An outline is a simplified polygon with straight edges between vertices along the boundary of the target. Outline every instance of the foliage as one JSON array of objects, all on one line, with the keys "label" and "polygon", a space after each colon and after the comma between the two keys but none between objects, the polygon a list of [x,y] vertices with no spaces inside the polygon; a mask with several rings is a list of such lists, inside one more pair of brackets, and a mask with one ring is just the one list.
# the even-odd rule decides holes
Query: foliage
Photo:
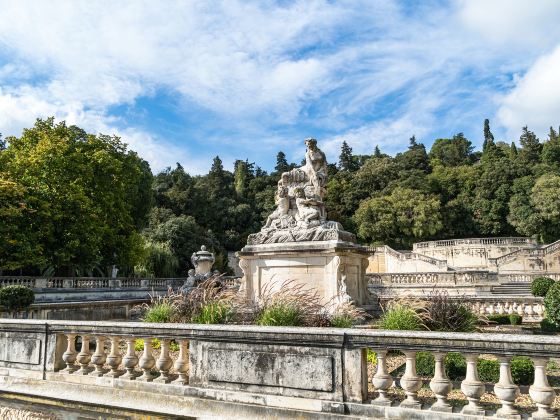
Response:
[{"label": "foliage", "polygon": [[555,323],[551,321],[547,318],[543,318],[540,323],[540,327],[542,332],[549,333],[553,333],[558,332],[559,328],[558,327]]},{"label": "foliage", "polygon": [[457,379],[465,377],[466,373],[466,361],[465,357],[461,354],[456,352],[451,352],[446,355],[445,362],[445,368],[447,376],[452,380],[457,380]]},{"label": "foliage", "polygon": [[23,310],[29,307],[34,302],[35,298],[33,290],[25,286],[19,285],[11,285],[0,288],[0,306],[6,307],[6,310],[12,312]]},{"label": "foliage", "polygon": [[139,272],[143,273],[143,276],[161,277],[172,277],[177,274],[179,267],[179,258],[172,252],[168,243],[162,242],[153,242],[147,241],[144,247],[144,253],[141,264],[135,267],[135,272]]},{"label": "foliage", "polygon": [[175,318],[177,313],[177,309],[173,303],[168,299],[159,299],[150,306],[145,313],[141,321],[155,323],[167,323],[172,322]]},{"label": "foliage", "polygon": [[488,321],[496,323],[500,325],[506,325],[510,324],[510,320],[509,315],[505,314],[493,314],[495,315],[490,315],[487,317]]},{"label": "foliage", "polygon": [[522,316],[521,316],[517,314],[510,314],[509,317],[509,323],[512,325],[520,325],[522,322]]},{"label": "foliage", "polygon": [[539,297],[545,297],[548,291],[555,282],[554,280],[548,277],[537,277],[532,281],[531,286],[531,292],[534,296]]},{"label": "foliage", "polygon": [[412,308],[403,304],[396,304],[383,313],[380,319],[379,324],[380,328],[388,330],[424,330],[421,318],[416,311]]},{"label": "foliage", "polygon": [[331,317],[330,318],[330,323],[332,327],[339,328],[349,328],[353,326],[355,322],[355,319],[348,315],[335,315]]},{"label": "foliage", "polygon": [[544,299],[545,310],[547,319],[558,326],[560,325],[560,282],[555,282],[549,289]]},{"label": "foliage", "polygon": [[192,317],[191,321],[194,323],[203,324],[224,324],[228,322],[231,317],[233,312],[231,306],[227,302],[221,301],[216,301],[207,303],[200,308],[200,312]]},{"label": "foliage", "polygon": [[368,363],[374,365],[378,364],[377,363],[377,357],[376,353],[372,350],[368,348],[366,352],[366,358]]},{"label": "foliage", "polygon": [[[514,383],[520,385],[531,385],[534,380],[534,365],[530,358],[522,356],[512,357],[510,366],[512,378]],[[498,383],[499,379],[499,369],[500,365],[498,360],[478,359],[477,366],[480,380],[484,382]]]},{"label": "foliage", "polygon": [[299,326],[303,325],[304,319],[303,314],[299,306],[282,302],[278,302],[263,309],[256,321],[257,325],[268,326]]},{"label": "foliage", "polygon": [[477,315],[459,299],[452,299],[446,291],[434,291],[429,294],[426,304],[421,313],[424,325],[431,331],[471,332],[476,330],[479,323],[479,319]]},{"label": "foliage", "polygon": [[139,257],[138,230],[144,226],[147,213],[152,204],[150,187],[152,176],[148,164],[127,148],[118,137],[88,134],[77,126],[68,126],[63,122],[55,124],[53,117],[45,120],[38,119],[33,128],[24,130],[21,137],[8,137],[8,146],[2,153],[3,168],[0,177],[0,212],[16,224],[5,232],[10,241],[0,244],[0,269],[28,268],[38,270],[43,266],[52,266],[63,275],[74,275],[77,271],[87,273],[94,267],[118,264],[122,272],[132,269]]}]

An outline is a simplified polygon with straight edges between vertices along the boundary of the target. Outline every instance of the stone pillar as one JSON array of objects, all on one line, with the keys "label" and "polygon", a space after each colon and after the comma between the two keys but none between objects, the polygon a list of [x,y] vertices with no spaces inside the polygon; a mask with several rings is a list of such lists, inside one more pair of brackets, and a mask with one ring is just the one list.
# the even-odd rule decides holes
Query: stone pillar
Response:
[{"label": "stone pillar", "polygon": [[363,247],[351,243],[334,240],[332,241],[297,242],[253,245],[247,245],[237,254],[240,259],[240,266],[244,273],[240,290],[249,300],[259,300],[265,289],[272,293],[278,291],[287,280],[291,280],[295,283],[317,292],[323,303],[340,304],[347,302],[354,302],[358,307],[370,304],[369,294],[365,273],[368,263],[368,251]]}]

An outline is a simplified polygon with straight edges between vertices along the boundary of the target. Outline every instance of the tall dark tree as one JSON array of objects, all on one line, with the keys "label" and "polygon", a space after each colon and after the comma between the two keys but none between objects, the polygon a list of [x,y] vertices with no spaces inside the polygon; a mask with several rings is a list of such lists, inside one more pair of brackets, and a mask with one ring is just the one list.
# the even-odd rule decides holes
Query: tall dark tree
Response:
[{"label": "tall dark tree", "polygon": [[374,156],[375,158],[379,158],[383,156],[382,155],[380,149],[378,145],[376,145],[374,151]]},{"label": "tall dark tree", "polygon": [[489,145],[494,145],[494,137],[490,129],[489,119],[485,119],[484,122],[484,136],[483,151],[485,151]]},{"label": "tall dark tree", "polygon": [[290,166],[287,161],[285,153],[281,151],[280,150],[277,154],[276,161],[275,171],[280,174],[284,172],[289,171],[290,167]]},{"label": "tall dark tree", "polygon": [[344,171],[352,172],[358,169],[358,165],[355,157],[352,152],[352,148],[344,140],[341,147],[341,152],[339,158],[339,168]]},{"label": "tall dark tree", "polygon": [[543,145],[542,145],[537,137],[534,132],[530,131],[526,125],[522,130],[522,133],[520,137],[520,143],[522,148],[519,152],[519,157],[522,164],[529,165],[533,165],[540,162],[541,154]]}]

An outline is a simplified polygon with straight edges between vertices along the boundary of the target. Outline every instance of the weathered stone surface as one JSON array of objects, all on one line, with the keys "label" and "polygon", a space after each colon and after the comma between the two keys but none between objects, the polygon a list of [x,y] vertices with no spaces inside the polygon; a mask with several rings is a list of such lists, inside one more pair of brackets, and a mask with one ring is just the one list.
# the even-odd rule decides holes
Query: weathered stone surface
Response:
[{"label": "weathered stone surface", "polygon": [[278,291],[289,281],[302,285],[306,288],[316,292],[324,304],[329,304],[333,309],[339,304],[352,302],[358,305],[367,305],[370,301],[365,270],[368,263],[366,249],[355,244],[339,241],[312,241],[308,242],[254,245],[245,247],[237,254],[240,258],[240,266],[244,273],[241,286],[240,293],[250,300],[258,300],[263,297],[263,293],[273,293]]},{"label": "weathered stone surface", "polygon": [[25,338],[13,333],[0,333],[0,362],[17,363],[34,365],[38,365],[40,363],[41,353],[41,342],[39,339],[31,338]]},{"label": "weathered stone surface", "polygon": [[333,391],[333,362],[332,357],[320,356],[309,356],[298,354],[279,354],[275,352],[263,352],[209,349],[208,354],[208,376],[210,381],[270,386],[329,392]]}]

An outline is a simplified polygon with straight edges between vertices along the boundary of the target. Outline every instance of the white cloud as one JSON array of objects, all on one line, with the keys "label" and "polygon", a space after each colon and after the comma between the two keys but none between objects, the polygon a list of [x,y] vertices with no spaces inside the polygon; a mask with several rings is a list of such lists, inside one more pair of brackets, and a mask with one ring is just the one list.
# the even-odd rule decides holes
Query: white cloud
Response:
[{"label": "white cloud", "polygon": [[556,0],[462,0],[459,15],[466,27],[480,34],[489,42],[500,44],[507,44],[508,48],[515,49],[528,46],[536,47],[540,50],[556,44],[560,35],[560,27],[557,22],[560,14],[560,3]]},{"label": "white cloud", "polygon": [[518,78],[515,86],[502,100],[498,113],[498,117],[501,124],[506,127],[509,138],[518,138],[522,126],[528,125],[530,129],[542,137],[547,133],[550,126],[557,127],[560,123],[560,45],[552,52],[539,58],[522,77]]}]

